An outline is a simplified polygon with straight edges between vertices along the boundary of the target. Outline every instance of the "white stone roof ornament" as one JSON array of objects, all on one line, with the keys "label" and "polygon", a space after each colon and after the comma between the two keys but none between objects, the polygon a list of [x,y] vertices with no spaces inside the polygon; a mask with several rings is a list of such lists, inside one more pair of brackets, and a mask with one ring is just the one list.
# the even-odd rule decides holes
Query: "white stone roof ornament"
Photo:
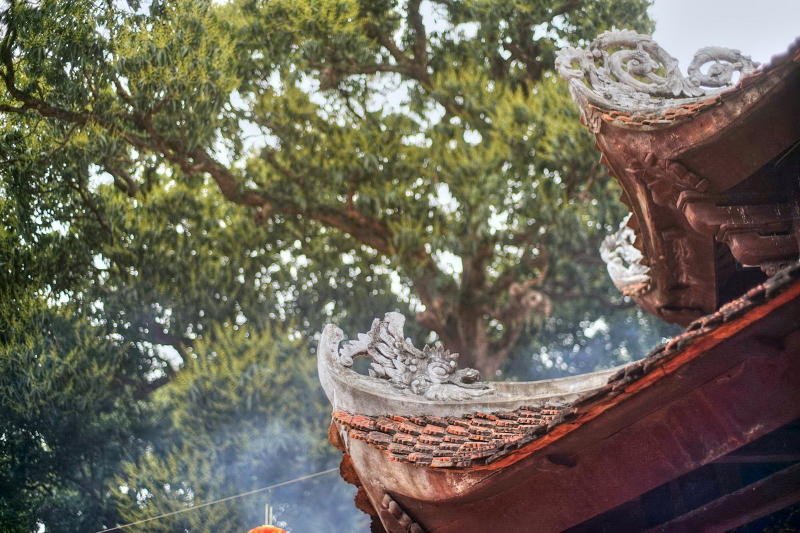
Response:
[{"label": "white stone roof ornament", "polygon": [[410,339],[404,338],[403,329],[405,318],[402,314],[395,312],[386,313],[384,320],[375,319],[369,332],[365,334],[358,334],[358,338],[344,344],[339,353],[339,362],[345,366],[350,367],[355,357],[363,356],[372,358],[371,367],[369,371],[370,377],[385,380],[398,389],[422,396],[429,400],[461,400],[478,397],[493,391],[488,383],[478,381],[480,376],[476,369],[457,369],[458,354],[425,345],[422,351],[414,347]]},{"label": "white stone roof ornament", "polygon": [[633,245],[636,237],[634,230],[626,225],[632,216],[630,212],[622,222],[618,231],[606,237],[601,244],[600,251],[601,257],[606,264],[610,276],[616,287],[625,295],[633,296],[648,290],[650,283],[649,267],[642,264],[644,258],[642,253]]},{"label": "white stone roof ornament", "polygon": [[[456,368],[457,355],[437,348],[426,347],[419,351],[403,334],[405,319],[400,313],[386,313],[384,320],[376,319],[370,331],[340,346],[344,335],[341,329],[332,324],[327,325],[321,335],[317,349],[318,369],[321,384],[335,411],[373,416],[391,414],[406,415],[462,416],[469,413],[487,413],[516,409],[521,406],[562,405],[574,400],[586,392],[604,386],[615,368],[577,376],[532,382],[479,382],[477,370]],[[353,370],[353,358],[366,355],[372,359],[371,376],[363,375]]]},{"label": "white stone roof ornament", "polygon": [[680,72],[677,60],[671,56],[650,37],[630,30],[615,30],[602,33],[586,48],[564,48],[557,53],[556,66],[561,76],[568,81],[571,95],[580,108],[587,126],[595,133],[599,125],[599,118],[589,107],[594,106],[601,110],[643,115],[653,115],[707,98],[733,86],[735,72],[745,75],[752,73],[759,65],[736,50],[720,47],[707,47],[699,50],[690,64],[687,78]]}]

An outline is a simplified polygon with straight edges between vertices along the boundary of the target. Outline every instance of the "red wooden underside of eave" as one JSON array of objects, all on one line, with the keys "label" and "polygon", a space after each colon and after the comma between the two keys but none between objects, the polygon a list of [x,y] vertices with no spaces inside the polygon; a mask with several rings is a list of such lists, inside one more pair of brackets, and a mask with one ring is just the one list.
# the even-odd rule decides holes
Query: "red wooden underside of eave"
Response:
[{"label": "red wooden underside of eave", "polygon": [[[468,533],[472,531],[560,531],[584,521],[721,456],[800,416],[800,298],[800,282],[785,292],[730,323],[724,324],[644,377],[626,386],[621,394],[590,407],[578,419],[554,429],[551,433],[496,463],[475,470],[490,470],[490,477],[462,497],[436,504],[402,496],[414,492],[400,486],[387,488],[406,513],[427,531]],[[380,505],[382,491],[374,481],[396,478],[398,469],[420,467],[390,463],[374,455],[383,453],[355,441],[349,448],[355,465],[376,508]],[[444,477],[435,484],[446,492],[448,485]],[[455,471],[441,475],[459,478]]]}]

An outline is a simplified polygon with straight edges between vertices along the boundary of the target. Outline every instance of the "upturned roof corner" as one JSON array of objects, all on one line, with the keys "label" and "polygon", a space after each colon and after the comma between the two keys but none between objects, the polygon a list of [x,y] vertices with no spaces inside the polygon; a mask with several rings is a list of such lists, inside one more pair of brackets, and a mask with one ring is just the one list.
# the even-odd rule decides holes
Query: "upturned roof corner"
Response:
[{"label": "upturned roof corner", "polygon": [[800,156],[797,149],[800,134],[800,76],[800,41],[793,42],[785,53],[774,56],[769,64],[761,66],[739,51],[721,47],[704,47],[695,54],[684,76],[675,60],[649,36],[626,30],[604,32],[584,48],[564,48],[557,54],[556,65],[581,113],[582,121],[594,134],[602,162],[623,189],[621,200],[632,211],[618,232],[605,241],[600,252],[617,287],[649,313],[684,326],[739,296],[800,257]]},{"label": "upturned roof corner", "polygon": [[614,111],[629,114],[647,116],[659,116],[670,110],[700,102],[734,87],[736,72],[743,76],[752,74],[759,65],[738,50],[715,46],[702,48],[696,54],[688,67],[686,77],[681,73],[678,62],[649,36],[629,30],[615,30],[602,33],[585,48],[564,48],[557,53],[556,67],[560,75],[568,81],[571,95],[581,111],[584,122],[593,133],[597,131],[604,112]]},{"label": "upturned roof corner", "polygon": [[[777,443],[784,459],[786,435],[800,425],[800,175],[800,39],[762,68],[739,51],[718,47],[701,48],[683,75],[674,59],[649,36],[625,30],[603,33],[585,48],[565,48],[555,62],[596,141],[602,163],[619,182],[630,214],[599,251],[617,288],[652,315],[686,326],[686,330],[639,360],[614,369],[539,382],[481,382],[475,369],[457,369],[457,355],[427,346],[419,350],[403,335],[404,317],[396,312],[375,320],[369,331],[342,345],[343,331],[331,324],[324,329],[317,352],[320,380],[333,408],[329,440],[343,452],[342,476],[357,487],[356,505],[381,522],[387,533],[502,531],[574,532],[631,527],[634,520],[671,531],[696,530],[686,524],[744,524],[773,510],[772,504],[789,494],[796,499],[800,468],[797,464],[745,487],[735,476],[725,477],[728,486],[712,504],[692,510],[676,507],[654,522],[645,522],[649,496],[663,490],[674,496],[676,483],[718,463],[771,462],[775,457],[746,455],[749,444]],[[371,358],[369,376],[354,371],[355,357]],[[800,459],[800,448],[794,446],[792,460]]]}]

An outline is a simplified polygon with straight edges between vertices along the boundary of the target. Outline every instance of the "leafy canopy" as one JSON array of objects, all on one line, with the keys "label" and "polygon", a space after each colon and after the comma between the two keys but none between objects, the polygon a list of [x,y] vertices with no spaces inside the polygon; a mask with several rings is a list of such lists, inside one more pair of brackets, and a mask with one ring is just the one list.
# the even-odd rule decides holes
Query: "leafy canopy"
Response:
[{"label": "leafy canopy", "polygon": [[[0,477],[0,521],[10,530],[93,530],[241,492],[334,464],[335,451],[325,444],[326,404],[315,381],[312,349],[305,341],[332,320],[349,332],[365,331],[373,318],[396,308],[414,316],[409,336],[436,339],[491,378],[500,370],[517,377],[550,377],[608,366],[639,354],[661,335],[661,325],[640,315],[613,289],[597,256],[598,243],[624,215],[617,187],[601,167],[563,84],[553,73],[554,52],[561,45],[586,41],[613,25],[647,32],[646,0],[574,1],[278,1],[30,2],[13,0],[0,7]],[[329,514],[315,510],[306,485],[274,496],[288,525],[312,532],[356,520],[340,508],[341,485],[319,480],[317,488],[330,496]],[[255,501],[161,523],[165,531],[208,524],[239,531],[259,521]]]},{"label": "leafy canopy", "polygon": [[0,105],[16,138],[4,141],[13,153],[26,144],[16,163],[36,167],[45,182],[68,184],[113,239],[119,231],[97,205],[108,198],[92,186],[92,178],[106,180],[132,199],[143,201],[160,187],[181,187],[190,195],[206,194],[213,185],[228,202],[247,207],[268,232],[297,232],[298,239],[278,242],[295,255],[302,254],[322,278],[336,265],[358,265],[356,276],[373,279],[389,273],[409,291],[407,299],[422,331],[432,332],[446,347],[462,353],[462,362],[493,374],[512,351],[540,328],[534,317],[545,317],[565,300],[580,299],[596,313],[612,310],[619,304],[595,259],[598,241],[622,215],[615,187],[600,167],[562,84],[552,72],[556,47],[589,39],[612,25],[647,31],[646,0],[511,3],[504,1],[436,2],[278,1],[112,3],[11,2],[3,14],[2,77],[4,84]]}]

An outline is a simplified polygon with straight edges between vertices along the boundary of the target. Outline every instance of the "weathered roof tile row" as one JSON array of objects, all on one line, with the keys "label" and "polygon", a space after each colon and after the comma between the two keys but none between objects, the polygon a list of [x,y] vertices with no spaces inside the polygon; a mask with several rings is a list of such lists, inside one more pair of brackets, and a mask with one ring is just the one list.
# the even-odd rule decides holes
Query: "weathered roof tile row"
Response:
[{"label": "weathered roof tile row", "polygon": [[512,411],[491,414],[479,413],[447,418],[435,417],[406,417],[395,415],[372,417],[353,415],[339,411],[334,412],[333,417],[337,424],[347,429],[349,438],[361,441],[386,452],[390,460],[432,467],[466,467],[487,462],[490,458],[517,448],[546,432],[548,425],[562,417],[569,408],[552,406],[538,407],[525,407]]},{"label": "weathered roof tile row", "polygon": [[335,423],[346,430],[350,439],[361,441],[374,448],[384,451],[390,460],[435,468],[463,468],[490,463],[539,438],[563,423],[577,418],[587,406],[623,393],[623,389],[686,349],[690,345],[722,325],[739,317],[760,304],[773,298],[800,280],[800,263],[795,263],[714,313],[697,320],[688,326],[686,331],[654,349],[643,359],[626,365],[610,377],[606,385],[587,393],[565,406],[550,405],[523,407],[515,410],[490,413],[476,413],[459,417],[415,416],[403,416],[391,414],[384,416],[367,416],[335,411],[333,417]]}]

